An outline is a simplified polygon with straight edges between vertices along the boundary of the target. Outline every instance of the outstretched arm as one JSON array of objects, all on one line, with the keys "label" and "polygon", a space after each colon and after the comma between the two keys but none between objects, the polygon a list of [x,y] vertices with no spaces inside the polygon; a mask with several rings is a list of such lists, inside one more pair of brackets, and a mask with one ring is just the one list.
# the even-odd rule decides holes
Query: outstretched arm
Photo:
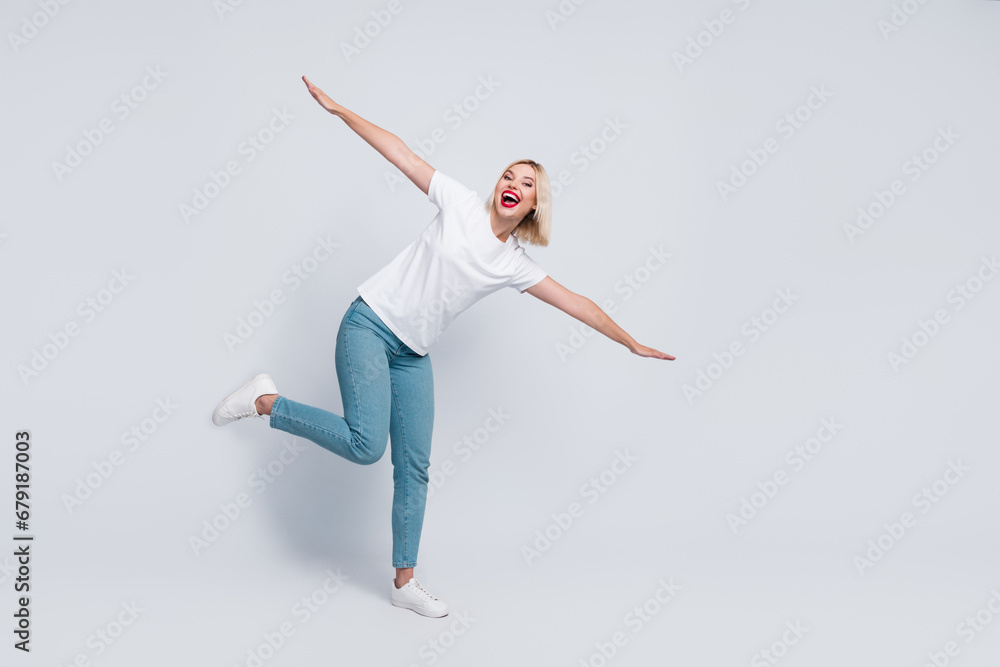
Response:
[{"label": "outstretched arm", "polygon": [[610,318],[598,305],[588,298],[573,292],[555,281],[549,275],[525,291],[538,299],[563,311],[613,340],[626,346],[631,352],[640,356],[671,360],[676,357],[639,344]]},{"label": "outstretched arm", "polygon": [[407,176],[426,196],[431,179],[435,170],[406,146],[404,142],[395,135],[373,124],[335,102],[303,76],[302,78],[311,94],[324,109],[342,119],[350,128]]}]

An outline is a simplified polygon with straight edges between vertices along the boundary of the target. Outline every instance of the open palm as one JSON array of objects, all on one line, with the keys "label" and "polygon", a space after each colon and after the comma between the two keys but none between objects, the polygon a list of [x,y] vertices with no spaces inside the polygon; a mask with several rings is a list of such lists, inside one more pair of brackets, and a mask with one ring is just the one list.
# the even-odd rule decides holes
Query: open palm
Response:
[{"label": "open palm", "polygon": [[341,107],[328,96],[320,89],[314,85],[304,76],[302,78],[306,85],[308,90],[310,93],[324,109],[331,113],[334,113]]},{"label": "open palm", "polygon": [[631,352],[643,357],[650,357],[668,360],[673,360],[677,359],[673,356],[643,345],[637,345],[635,349]]}]

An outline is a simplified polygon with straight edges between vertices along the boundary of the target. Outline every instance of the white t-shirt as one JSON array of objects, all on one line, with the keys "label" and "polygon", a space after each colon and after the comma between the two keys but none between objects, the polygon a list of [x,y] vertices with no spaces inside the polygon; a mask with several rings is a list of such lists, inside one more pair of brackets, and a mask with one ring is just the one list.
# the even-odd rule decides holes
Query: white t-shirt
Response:
[{"label": "white t-shirt", "polygon": [[388,264],[358,287],[359,294],[390,330],[415,352],[423,356],[458,315],[480,299],[504,287],[511,287],[521,292],[541,281],[547,274],[526,253],[512,233],[504,243],[493,233],[484,201],[473,191],[439,171],[435,171],[429,184],[428,199],[439,208],[438,214],[419,236]]}]

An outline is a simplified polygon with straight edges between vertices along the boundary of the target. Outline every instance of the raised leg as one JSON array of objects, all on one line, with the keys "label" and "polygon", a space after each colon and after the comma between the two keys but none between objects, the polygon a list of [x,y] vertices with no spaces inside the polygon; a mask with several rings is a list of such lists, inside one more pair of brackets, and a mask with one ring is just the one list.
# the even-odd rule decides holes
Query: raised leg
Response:
[{"label": "raised leg", "polygon": [[391,388],[387,344],[380,332],[373,329],[363,317],[353,317],[357,304],[352,304],[342,320],[337,339],[335,361],[337,376],[341,391],[344,415],[294,401],[284,396],[276,396],[269,409],[271,426],[307,439],[344,458],[359,464],[374,464],[384,454],[388,439],[392,392]]}]

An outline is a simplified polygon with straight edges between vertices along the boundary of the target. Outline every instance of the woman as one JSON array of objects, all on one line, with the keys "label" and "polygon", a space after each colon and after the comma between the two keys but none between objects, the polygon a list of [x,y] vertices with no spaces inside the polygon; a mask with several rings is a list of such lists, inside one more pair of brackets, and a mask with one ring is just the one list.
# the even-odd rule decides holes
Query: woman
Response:
[{"label": "woman", "polygon": [[220,426],[240,419],[269,416],[269,426],[303,437],[355,463],[372,464],[381,458],[390,439],[394,486],[392,513],[392,563],[397,572],[391,594],[392,604],[434,617],[447,615],[447,605],[422,587],[413,575],[425,509],[433,415],[433,383],[429,349],[452,320],[476,301],[505,286],[528,293],[582,321],[639,356],[671,360],[675,357],[637,343],[593,302],[553,281],[521,248],[519,240],[544,246],[548,243],[551,203],[549,180],[541,164],[522,159],[506,167],[488,201],[427,164],[395,136],[337,104],[304,77],[309,92],[325,110],[337,116],[411,180],[440,210],[421,234],[390,263],[358,287],[359,296],[350,304],[341,322],[336,343],[335,364],[343,401],[344,416],[296,402],[279,394],[269,374],[257,375],[221,402],[213,413],[213,422]]}]

